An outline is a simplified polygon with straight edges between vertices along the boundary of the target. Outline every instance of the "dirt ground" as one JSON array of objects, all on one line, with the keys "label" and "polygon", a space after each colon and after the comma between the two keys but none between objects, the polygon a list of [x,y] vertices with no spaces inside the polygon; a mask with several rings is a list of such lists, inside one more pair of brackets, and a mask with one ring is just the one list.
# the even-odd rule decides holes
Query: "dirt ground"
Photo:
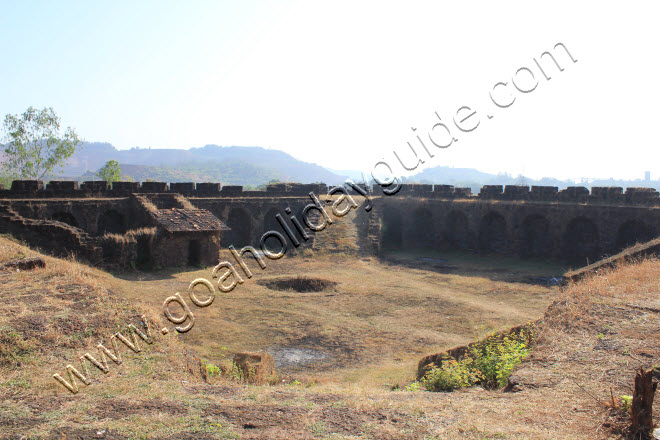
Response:
[{"label": "dirt ground", "polygon": [[[189,304],[195,317],[194,328],[180,337],[184,343],[194,347],[203,358],[214,364],[227,363],[235,351],[267,351],[275,357],[276,367],[282,372],[320,381],[357,382],[383,385],[408,381],[414,377],[417,362],[423,355],[445,350],[485,336],[489,333],[539,318],[557,294],[558,288],[545,285],[539,278],[561,274],[561,266],[544,263],[524,263],[519,260],[465,254],[420,252],[389,254],[386,260],[317,253],[306,258],[298,257],[269,261],[265,270],[260,270],[253,259],[246,258],[254,276],[228,294],[219,294],[211,306],[202,309]],[[211,277],[211,268],[194,271],[123,274],[112,280],[112,290],[159,308],[167,297],[179,291],[186,299],[189,282],[200,277],[215,282]],[[273,282],[304,277],[330,281],[333,285],[316,293],[273,289]],[[195,289],[203,296],[204,288],[200,286]],[[228,261],[234,261],[228,252],[224,257]]]},{"label": "dirt ground", "polygon": [[[144,343],[137,354],[121,345],[122,365],[109,362],[107,375],[90,366],[90,383],[73,395],[53,379],[53,373],[65,374],[66,364],[80,365],[77,359],[85,352],[97,354],[95,346],[130,323],[139,325],[143,313],[156,330],[171,325],[161,318],[160,302],[175,291],[185,291],[191,276],[206,276],[207,270],[191,273],[112,275],[71,262],[45,257],[47,267],[25,272],[1,271],[0,336],[0,439],[465,439],[626,439],[628,419],[620,396],[631,394],[635,370],[660,364],[660,261],[647,261],[592,278],[562,291],[537,284],[538,278],[556,274],[553,269],[520,261],[516,270],[506,270],[507,261],[477,262],[465,256],[392,255],[386,261],[339,259],[328,256],[313,259],[285,260],[261,273],[206,309],[195,309],[196,326],[183,337],[155,332],[153,345]],[[531,354],[513,373],[513,391],[466,388],[448,394],[392,389],[393,383],[408,384],[422,355],[476,339],[489,331],[541,317],[537,324],[538,341]],[[298,359],[321,351],[328,356],[303,365],[293,362],[286,366],[285,382],[264,386],[246,385],[224,377],[211,377],[206,381],[190,369],[192,345],[209,361],[223,362],[223,351],[295,346]],[[338,282],[331,290],[305,293],[274,291],[256,283],[258,279],[300,275],[318,277]],[[0,237],[0,261],[37,254]],[[409,266],[422,257],[428,266],[414,269]],[[654,419],[660,420],[657,404]],[[317,340],[301,342],[311,335]]]}]

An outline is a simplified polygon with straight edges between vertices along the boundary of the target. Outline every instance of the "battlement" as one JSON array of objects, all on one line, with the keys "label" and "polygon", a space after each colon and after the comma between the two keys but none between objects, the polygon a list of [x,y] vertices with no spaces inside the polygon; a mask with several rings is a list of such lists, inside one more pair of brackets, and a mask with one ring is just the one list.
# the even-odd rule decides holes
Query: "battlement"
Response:
[{"label": "battlement", "polygon": [[[243,187],[209,182],[202,183],[186,182],[169,183],[163,182],[124,182],[86,181],[81,184],[75,181],[50,181],[46,186],[43,181],[29,180],[17,180],[12,182],[11,189],[6,189],[0,184],[0,198],[73,198],[96,197],[125,197],[134,193],[179,193],[189,197],[247,198],[262,197],[276,198],[281,197],[306,197],[311,191],[319,195],[328,193],[328,184],[279,183],[267,185],[265,191],[245,191]],[[652,206],[660,206],[660,195],[656,189],[631,187],[624,190],[620,187],[594,187],[590,190],[585,187],[575,186],[560,190],[554,186],[484,185],[476,195],[468,188],[455,187],[451,185],[403,184],[399,194],[411,197],[447,199],[463,199],[550,202],[604,204],[618,204]],[[383,191],[380,185],[376,184],[369,188],[364,184],[357,184],[366,191],[370,189],[373,195],[382,195]]]},{"label": "battlement", "polygon": [[311,192],[318,194],[327,194],[329,187],[325,184],[280,183],[268,185],[265,191],[245,191],[243,186],[229,185],[224,186],[219,183],[203,182],[205,183],[183,182],[170,183],[149,181],[145,182],[117,182],[109,183],[105,181],[86,181],[80,184],[76,181],[51,181],[46,184],[42,181],[32,180],[15,180],[9,190],[0,185],[0,198],[22,198],[26,197],[45,198],[123,197],[136,193],[147,193],[151,194],[166,193],[178,193],[190,197],[305,197]]}]

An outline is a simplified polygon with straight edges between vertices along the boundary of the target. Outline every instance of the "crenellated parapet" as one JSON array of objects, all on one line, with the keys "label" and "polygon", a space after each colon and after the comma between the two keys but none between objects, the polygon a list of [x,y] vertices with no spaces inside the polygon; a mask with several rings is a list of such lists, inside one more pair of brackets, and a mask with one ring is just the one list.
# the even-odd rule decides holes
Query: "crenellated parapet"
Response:
[{"label": "crenellated parapet", "polygon": [[192,197],[295,197],[300,196],[305,197],[311,192],[318,194],[326,194],[329,186],[322,184],[280,183],[268,185],[265,191],[246,191],[243,186],[235,185],[223,185],[219,183],[205,182],[201,183],[187,182],[170,183],[149,181],[145,182],[126,182],[86,181],[80,184],[76,181],[51,181],[46,184],[42,181],[32,180],[15,180],[9,190],[0,185],[0,198],[69,198],[92,197],[124,197],[136,193],[177,193]]},{"label": "crenellated parapet", "polygon": [[[325,184],[278,183],[267,185],[265,191],[246,190],[241,186],[207,182],[202,183],[186,182],[167,183],[163,182],[124,182],[86,181],[81,184],[75,181],[51,181],[46,184],[42,181],[28,180],[15,180],[9,190],[0,186],[0,198],[74,198],[97,197],[126,197],[131,194],[150,193],[179,193],[187,197],[216,198],[252,198],[305,197],[311,192],[320,195],[327,194],[332,187]],[[587,187],[575,186],[560,190],[555,186],[496,185],[484,185],[477,194],[472,194],[471,189],[437,184],[402,184],[396,195],[411,197],[441,199],[466,199],[593,204],[618,204],[648,206],[660,206],[660,195],[656,189],[631,187],[624,190],[620,187],[592,187],[590,191]],[[381,196],[385,194],[381,185],[375,184],[371,188],[361,183],[356,185],[376,196]]]}]

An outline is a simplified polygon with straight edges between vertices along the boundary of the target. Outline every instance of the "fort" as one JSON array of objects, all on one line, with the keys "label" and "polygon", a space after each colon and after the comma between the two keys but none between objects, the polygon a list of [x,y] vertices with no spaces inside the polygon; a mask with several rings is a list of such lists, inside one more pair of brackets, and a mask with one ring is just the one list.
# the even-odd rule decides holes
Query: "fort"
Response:
[{"label": "fort", "polygon": [[[90,181],[80,184],[74,181],[14,181],[9,189],[0,188],[0,233],[9,233],[31,245],[59,255],[66,251],[95,264],[113,267],[158,267],[217,264],[218,251],[229,246],[257,246],[263,233],[272,230],[285,232],[275,216],[299,215],[310,200],[309,192],[329,200],[327,185],[284,183],[268,185],[265,191],[244,191],[242,186],[223,186],[218,183],[108,182]],[[559,191],[557,187],[486,185],[475,195],[468,189],[445,185],[404,184],[396,195],[384,195],[380,186],[375,185],[368,191],[373,204],[373,210],[358,209],[351,215],[336,221],[347,223],[342,230],[363,255],[377,255],[384,249],[457,249],[526,257],[559,259],[578,267],[613,254],[634,243],[649,241],[657,236],[660,223],[660,196],[654,188],[572,187]],[[318,249],[324,245],[312,235],[302,246]],[[346,190],[359,198],[359,193],[347,186]]]}]

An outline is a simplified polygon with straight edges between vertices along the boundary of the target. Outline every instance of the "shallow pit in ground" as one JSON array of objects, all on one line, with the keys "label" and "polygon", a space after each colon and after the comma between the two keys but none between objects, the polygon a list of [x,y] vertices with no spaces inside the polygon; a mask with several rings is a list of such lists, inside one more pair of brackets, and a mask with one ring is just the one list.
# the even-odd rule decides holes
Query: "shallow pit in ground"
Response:
[{"label": "shallow pit in ground", "polygon": [[267,352],[273,356],[276,369],[292,369],[306,366],[310,364],[327,362],[331,360],[332,356],[322,351],[310,348],[296,347],[284,347],[276,346],[268,349]]},{"label": "shallow pit in ground", "polygon": [[290,277],[258,281],[258,284],[262,285],[272,290],[285,291],[289,291],[291,290],[302,293],[309,292],[320,292],[334,287],[339,283],[319,278],[315,278],[298,276],[299,277]]}]

